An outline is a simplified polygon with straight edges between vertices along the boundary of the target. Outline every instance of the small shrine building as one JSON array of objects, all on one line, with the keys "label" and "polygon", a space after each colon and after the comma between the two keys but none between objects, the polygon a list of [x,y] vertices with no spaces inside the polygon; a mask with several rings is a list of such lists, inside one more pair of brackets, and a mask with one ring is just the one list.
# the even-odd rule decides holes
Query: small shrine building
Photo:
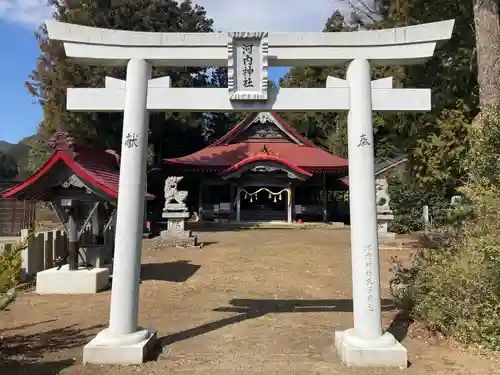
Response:
[{"label": "small shrine building", "polygon": [[[109,246],[109,253],[113,252],[114,232],[113,223],[116,212],[118,193],[120,166],[118,154],[111,150],[102,150],[79,144],[69,134],[57,131],[49,141],[48,145],[52,153],[42,166],[24,181],[6,190],[0,192],[0,198],[49,202],[68,235],[69,244],[74,243],[78,246],[83,244],[80,238],[84,227],[91,224],[93,240],[96,244],[104,240]],[[154,200],[154,195],[146,193],[145,200]]]},{"label": "small shrine building", "polygon": [[[18,199],[44,201],[53,201],[57,198],[79,198],[83,201],[89,201],[88,197],[93,195],[104,201],[112,202],[115,206],[118,195],[119,173],[119,157],[117,153],[111,150],[101,150],[79,144],[70,136],[66,133],[58,132],[49,140],[48,145],[52,152],[50,156],[43,165],[28,178],[19,184],[1,192],[1,197],[7,199],[11,198]],[[146,199],[152,199],[152,195],[148,195]]]},{"label": "small shrine building", "polygon": [[337,199],[337,192],[347,190],[347,186],[342,181],[348,175],[348,163],[346,159],[332,154],[317,146],[297,132],[276,113],[263,112],[251,114],[217,141],[204,149],[187,156],[165,160],[165,170],[170,175],[182,175],[193,181],[197,191],[189,191],[190,195],[198,193],[197,203],[200,219],[220,219],[238,221],[286,221],[290,222],[300,219],[315,221],[343,221],[347,214],[342,202]]}]

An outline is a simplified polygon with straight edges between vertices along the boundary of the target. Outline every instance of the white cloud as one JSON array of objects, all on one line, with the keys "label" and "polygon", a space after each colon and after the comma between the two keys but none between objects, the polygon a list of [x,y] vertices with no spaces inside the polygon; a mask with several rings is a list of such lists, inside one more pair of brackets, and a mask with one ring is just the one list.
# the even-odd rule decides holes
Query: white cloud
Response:
[{"label": "white cloud", "polygon": [[208,16],[214,19],[216,29],[224,31],[230,30],[241,31],[312,31],[321,31],[328,17],[337,9],[347,9],[337,0],[316,0],[312,1],[294,0],[199,0],[195,1],[206,8]]},{"label": "white cloud", "polygon": [[[294,0],[195,0],[194,2],[204,6],[207,11],[208,16],[214,19],[216,29],[223,31],[233,30],[248,31],[321,31],[327,18],[337,9],[346,9],[341,5],[339,0],[316,0],[312,1]],[[0,22],[3,20],[7,22],[20,24],[31,27],[37,26],[51,17],[51,9],[46,6],[46,0],[0,0]]]},{"label": "white cloud", "polygon": [[33,27],[39,26],[44,20],[51,18],[52,11],[47,5],[47,0],[0,0],[0,22],[3,20],[12,23],[20,24]]}]

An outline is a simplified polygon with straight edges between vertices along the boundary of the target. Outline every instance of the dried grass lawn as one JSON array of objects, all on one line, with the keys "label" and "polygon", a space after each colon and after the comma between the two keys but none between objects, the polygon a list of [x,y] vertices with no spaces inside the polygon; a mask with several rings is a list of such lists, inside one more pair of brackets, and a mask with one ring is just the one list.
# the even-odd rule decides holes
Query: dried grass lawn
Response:
[{"label": "dried grass lawn", "polygon": [[[81,365],[82,346],[107,324],[110,292],[89,296],[39,296],[31,292],[23,294],[5,310],[0,312],[0,346],[4,362],[0,365],[0,375],[37,374],[93,375],[170,374],[361,374],[491,374],[499,371],[495,359],[480,358],[445,341],[431,336],[414,324],[406,332],[404,319],[394,321],[396,313],[386,300],[383,321],[403,342],[408,349],[411,365],[407,370],[389,369],[350,369],[341,364],[332,347],[333,330],[352,327],[350,256],[348,248],[348,231],[327,229],[261,229],[197,233],[206,246],[202,249],[154,248],[152,239],[144,242],[140,316],[140,323],[157,329],[161,347],[155,360],[139,366],[109,366]],[[390,258],[394,255],[408,256],[405,251],[383,250],[381,255],[383,295],[388,298]]]}]

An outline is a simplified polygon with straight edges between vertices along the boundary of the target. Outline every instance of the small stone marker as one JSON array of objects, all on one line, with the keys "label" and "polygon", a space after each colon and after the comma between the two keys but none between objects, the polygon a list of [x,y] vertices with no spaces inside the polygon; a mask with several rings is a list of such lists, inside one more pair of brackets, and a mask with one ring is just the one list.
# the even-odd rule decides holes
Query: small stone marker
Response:
[{"label": "small stone marker", "polygon": [[377,212],[377,216],[378,232],[379,242],[391,241],[395,241],[395,233],[389,232],[388,229],[389,224],[394,220],[394,214],[390,206],[390,197],[388,191],[388,183],[386,179],[376,179],[376,194]]}]

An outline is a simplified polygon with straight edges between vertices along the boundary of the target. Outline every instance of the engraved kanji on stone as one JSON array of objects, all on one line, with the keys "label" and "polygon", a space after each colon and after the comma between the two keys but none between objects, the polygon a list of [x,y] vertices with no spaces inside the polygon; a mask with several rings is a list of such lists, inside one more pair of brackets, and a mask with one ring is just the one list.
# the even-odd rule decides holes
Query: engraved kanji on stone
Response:
[{"label": "engraved kanji on stone", "polygon": [[254,83],[252,79],[252,75],[255,71],[253,67],[253,57],[251,56],[253,49],[253,45],[243,45],[241,46],[243,53],[243,66],[242,70],[243,80],[243,86],[246,88],[254,88]]},{"label": "engraved kanji on stone", "polygon": [[125,140],[124,145],[125,147],[130,148],[134,147],[135,148],[139,147],[138,135],[135,133],[128,133]]},{"label": "engraved kanji on stone", "polygon": [[[250,68],[253,64],[253,60],[252,56],[248,55],[244,55],[243,61],[245,65],[246,66],[250,66]],[[253,69],[252,70],[253,72]]]},{"label": "engraved kanji on stone", "polygon": [[363,132],[360,136],[360,140],[357,146],[358,147],[365,147],[370,146],[370,143],[368,139],[366,134],[364,133]]},{"label": "engraved kanji on stone", "polygon": [[254,87],[253,80],[252,81],[251,77],[244,77],[243,81],[243,85],[245,88],[249,88]]},{"label": "engraved kanji on stone", "polygon": [[253,45],[249,44],[245,44],[241,46],[242,50],[244,51],[246,55],[250,55],[252,53],[253,49]]}]

